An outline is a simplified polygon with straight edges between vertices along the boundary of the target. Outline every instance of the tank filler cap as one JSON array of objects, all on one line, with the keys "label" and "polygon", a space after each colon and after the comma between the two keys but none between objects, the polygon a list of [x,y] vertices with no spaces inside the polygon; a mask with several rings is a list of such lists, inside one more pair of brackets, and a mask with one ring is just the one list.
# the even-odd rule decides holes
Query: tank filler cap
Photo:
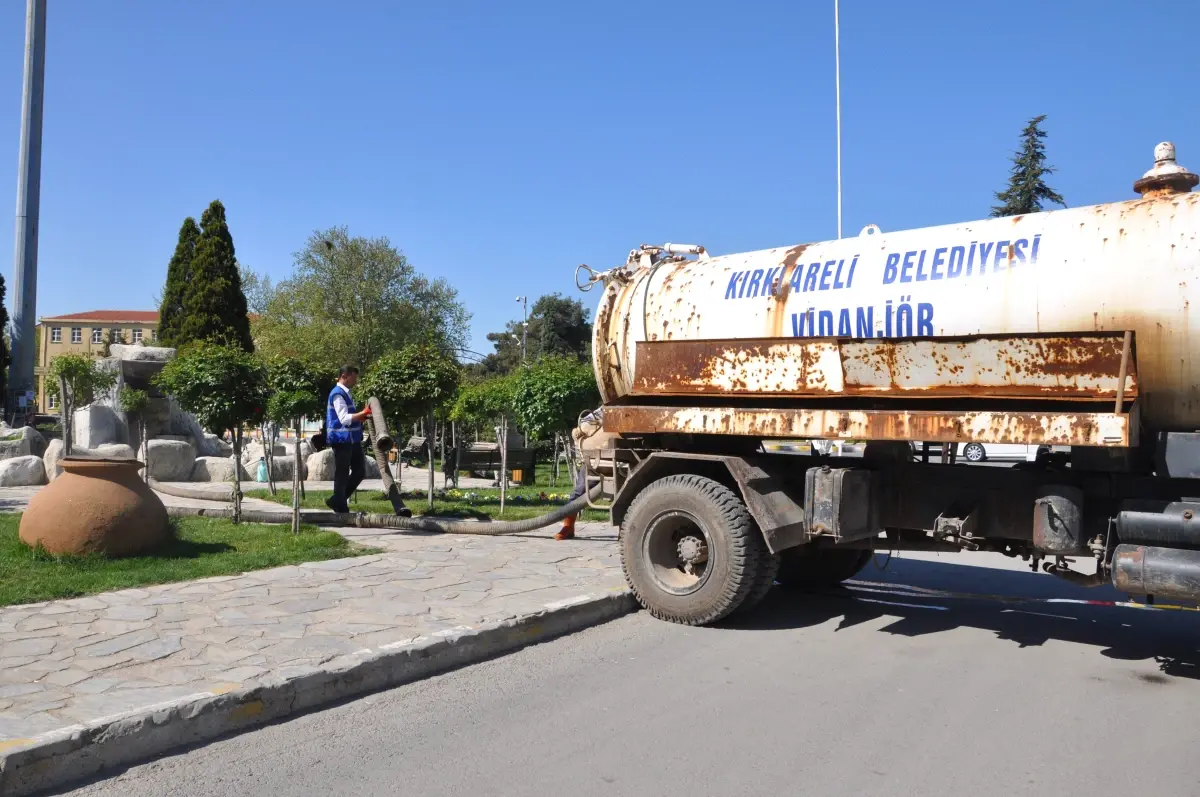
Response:
[{"label": "tank filler cap", "polygon": [[1154,167],[1147,171],[1133,186],[1135,191],[1145,197],[1163,196],[1190,192],[1200,181],[1200,177],[1177,163],[1175,145],[1171,142],[1162,142],[1156,146],[1154,151],[1155,161]]},{"label": "tank filler cap", "polygon": [[874,224],[867,224],[859,233],[860,237],[872,236],[881,234],[880,228]]}]

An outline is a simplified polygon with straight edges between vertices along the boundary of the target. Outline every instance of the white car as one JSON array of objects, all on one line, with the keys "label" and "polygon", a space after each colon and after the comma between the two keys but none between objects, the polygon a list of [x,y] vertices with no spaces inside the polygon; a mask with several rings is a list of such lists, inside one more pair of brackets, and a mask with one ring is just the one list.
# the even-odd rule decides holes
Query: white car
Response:
[{"label": "white car", "polygon": [[[1059,447],[1031,444],[1004,444],[969,442],[956,444],[956,458],[974,463],[992,460],[1003,461],[1021,461],[1032,462],[1037,459],[1039,451],[1058,450]],[[943,443],[929,443],[930,460],[940,459]],[[914,453],[920,454],[922,443],[913,442]]]}]

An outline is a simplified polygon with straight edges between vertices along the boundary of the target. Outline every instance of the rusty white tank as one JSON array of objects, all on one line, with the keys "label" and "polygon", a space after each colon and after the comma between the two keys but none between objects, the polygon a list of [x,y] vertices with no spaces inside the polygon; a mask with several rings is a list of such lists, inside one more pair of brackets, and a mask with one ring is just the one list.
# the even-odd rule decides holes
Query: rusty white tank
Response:
[{"label": "rusty white tank", "polygon": [[768,338],[897,338],[1050,333],[1078,334],[1133,330],[1141,421],[1146,430],[1200,430],[1200,319],[1191,315],[1191,302],[1200,303],[1200,194],[1189,193],[1199,178],[1176,164],[1173,145],[1159,144],[1155,166],[1134,184],[1143,197],[1130,201],[887,233],[870,226],[852,238],[713,257],[697,246],[644,247],[631,253],[627,264],[596,277],[606,285],[594,326],[594,365],[604,401],[612,403],[632,393],[638,341]]}]

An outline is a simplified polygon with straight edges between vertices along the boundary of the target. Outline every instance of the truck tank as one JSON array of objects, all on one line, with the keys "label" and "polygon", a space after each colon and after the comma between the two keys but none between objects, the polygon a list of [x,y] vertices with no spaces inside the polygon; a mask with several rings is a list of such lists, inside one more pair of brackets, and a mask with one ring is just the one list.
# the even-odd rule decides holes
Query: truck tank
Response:
[{"label": "truck tank", "polygon": [[606,284],[594,327],[593,364],[606,405],[637,395],[638,342],[816,338],[905,340],[1059,333],[1074,336],[1131,331],[1136,349],[1137,395],[1142,427],[1149,431],[1200,430],[1200,320],[1189,308],[1200,301],[1200,194],[1189,193],[1198,178],[1175,163],[1174,146],[1164,143],[1155,148],[1156,164],[1133,186],[1143,196],[1131,201],[885,233],[870,225],[855,237],[710,258],[701,246],[644,247],[631,253],[627,264],[595,277]]}]

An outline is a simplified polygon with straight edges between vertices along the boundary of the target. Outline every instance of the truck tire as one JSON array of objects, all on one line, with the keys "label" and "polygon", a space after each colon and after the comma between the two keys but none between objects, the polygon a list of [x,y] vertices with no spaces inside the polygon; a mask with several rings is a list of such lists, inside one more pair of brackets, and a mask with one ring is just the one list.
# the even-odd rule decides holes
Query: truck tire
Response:
[{"label": "truck tire", "polygon": [[748,613],[758,606],[766,597],[776,582],[782,561],[780,555],[771,553],[764,548],[759,560],[759,569],[755,579],[755,584],[748,596],[738,608],[735,613],[740,616]]},{"label": "truck tire", "polygon": [[640,492],[630,506],[620,529],[621,558],[626,580],[641,605],[655,618],[688,625],[705,625],[720,621],[740,606],[761,582],[760,558],[768,554],[764,540],[740,497],[719,482],[694,474],[678,474],[659,479]]},{"label": "truck tire", "polygon": [[804,591],[816,591],[833,587],[857,574],[871,559],[874,551],[867,549],[828,549],[814,550],[805,545],[785,550],[781,554],[781,564],[776,580],[786,588]]}]

